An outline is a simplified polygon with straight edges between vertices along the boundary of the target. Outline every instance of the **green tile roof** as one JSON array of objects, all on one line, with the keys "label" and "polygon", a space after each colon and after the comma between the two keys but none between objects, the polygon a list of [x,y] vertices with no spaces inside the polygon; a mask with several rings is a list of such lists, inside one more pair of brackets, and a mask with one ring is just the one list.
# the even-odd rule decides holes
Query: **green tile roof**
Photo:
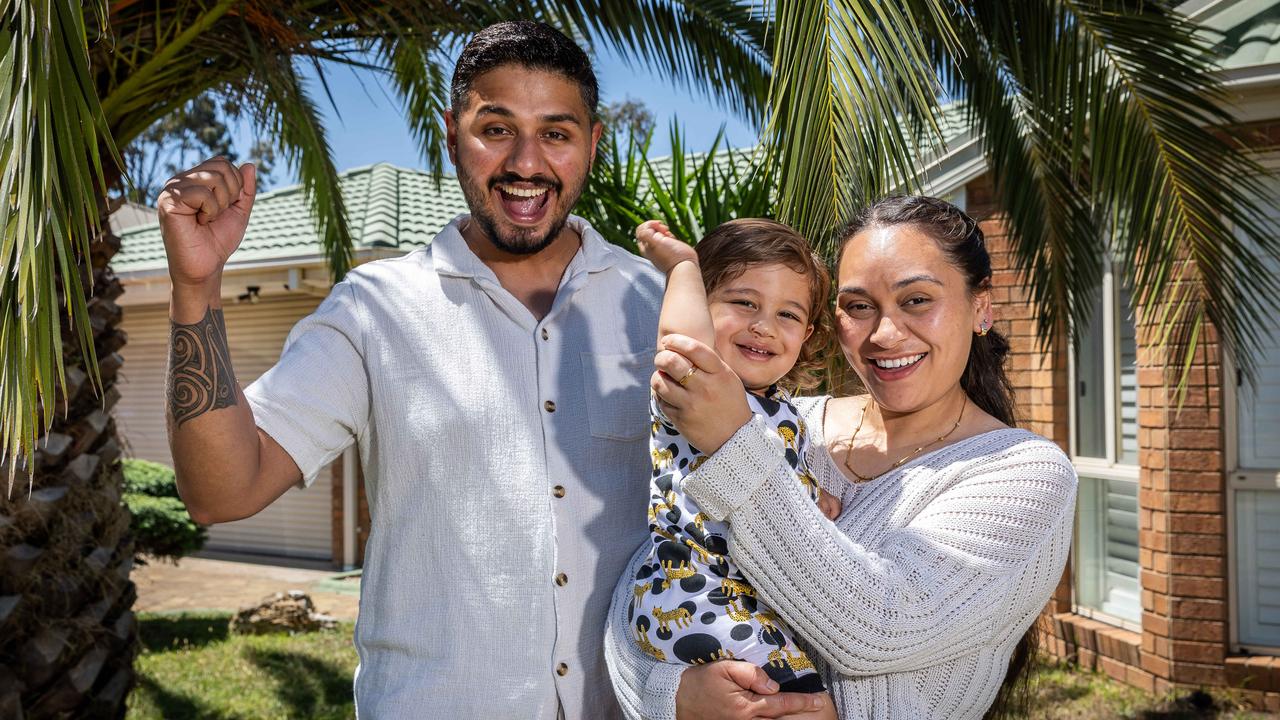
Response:
[{"label": "green tile roof", "polygon": [[1209,7],[1197,21],[1211,32],[1210,36],[1215,43],[1220,65],[1227,70],[1280,63],[1280,0],[1238,0],[1220,2]]},{"label": "green tile roof", "polygon": [[[340,173],[341,187],[348,211],[354,249],[397,248],[407,251],[423,246],[453,218],[468,209],[460,188],[453,176],[442,177],[438,191],[430,174],[383,163]],[[244,241],[231,259],[230,265],[321,255],[322,251],[302,187],[292,186],[260,195],[256,200]],[[152,224],[129,229],[121,234],[121,251],[113,258],[112,265],[117,273],[158,271],[166,268],[164,248],[158,225]]]}]

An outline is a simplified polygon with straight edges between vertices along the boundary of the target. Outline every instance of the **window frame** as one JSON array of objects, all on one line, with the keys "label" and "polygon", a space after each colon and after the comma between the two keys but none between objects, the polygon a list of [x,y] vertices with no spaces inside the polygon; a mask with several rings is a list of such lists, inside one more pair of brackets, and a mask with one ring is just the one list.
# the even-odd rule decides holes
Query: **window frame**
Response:
[{"label": "window frame", "polygon": [[[1243,645],[1240,639],[1240,569],[1241,551],[1238,543],[1239,519],[1236,511],[1238,491],[1272,490],[1280,492],[1280,469],[1240,468],[1239,443],[1241,439],[1239,394],[1244,386],[1237,383],[1237,367],[1230,353],[1223,351],[1222,356],[1222,415],[1224,435],[1225,498],[1225,535],[1227,558],[1226,599],[1228,611],[1228,644],[1230,652],[1280,656],[1280,647],[1249,643]],[[1274,175],[1280,173],[1280,150],[1256,155],[1261,166]]]},{"label": "window frame", "polygon": [[[1131,464],[1119,462],[1121,439],[1120,374],[1122,353],[1120,338],[1120,296],[1114,265],[1109,255],[1103,259],[1103,275],[1100,285],[1102,296],[1102,333],[1104,369],[1103,374],[1104,437],[1105,457],[1082,456],[1078,454],[1078,379],[1075,343],[1069,341],[1067,354],[1069,386],[1069,446],[1071,462],[1079,475],[1106,481],[1133,482],[1135,491],[1140,491],[1140,461]],[[1141,633],[1141,616],[1143,609],[1139,600],[1138,621],[1120,617],[1079,603],[1080,513],[1078,502],[1075,517],[1075,538],[1073,542],[1072,613],[1128,630]],[[1142,575],[1139,570],[1139,590]]]}]

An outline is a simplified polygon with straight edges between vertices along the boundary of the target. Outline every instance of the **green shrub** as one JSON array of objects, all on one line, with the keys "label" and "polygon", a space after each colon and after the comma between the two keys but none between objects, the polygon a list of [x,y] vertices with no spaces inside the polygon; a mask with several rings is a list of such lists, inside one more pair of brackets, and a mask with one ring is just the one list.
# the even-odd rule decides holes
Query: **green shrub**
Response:
[{"label": "green shrub", "polygon": [[179,498],[174,470],[163,464],[139,459],[126,459],[122,461],[125,478],[124,492],[159,497]]},{"label": "green shrub", "polygon": [[177,492],[174,471],[164,465],[144,460],[128,459],[124,461],[125,486],[124,501],[132,515],[131,528],[135,538],[135,548],[141,554],[175,561],[202,548],[207,538],[206,529],[192,520]]}]

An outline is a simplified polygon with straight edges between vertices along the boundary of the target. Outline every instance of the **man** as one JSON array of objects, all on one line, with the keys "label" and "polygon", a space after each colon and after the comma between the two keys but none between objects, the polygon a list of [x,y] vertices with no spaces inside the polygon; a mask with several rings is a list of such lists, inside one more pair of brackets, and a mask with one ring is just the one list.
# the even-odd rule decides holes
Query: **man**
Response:
[{"label": "man", "polygon": [[447,120],[448,150],[471,212],[449,224],[425,250],[356,268],[292,334],[279,363],[243,392],[235,385],[220,308],[220,270],[243,237],[254,196],[254,169],[216,158],[172,179],[158,201],[173,287],[169,427],[181,492],[197,522],[224,522],[255,514],[295,484],[308,482],[351,443],[358,443],[372,516],[356,641],[361,661],[355,680],[357,711],[365,718],[615,717],[618,711],[602,660],[602,630],[610,593],[629,555],[645,537],[647,394],[662,281],[650,265],[607,243],[570,210],[584,187],[602,127],[595,117],[598,87],[588,58],[571,40],[545,25],[519,21],[492,26],[471,39],[458,61]]}]

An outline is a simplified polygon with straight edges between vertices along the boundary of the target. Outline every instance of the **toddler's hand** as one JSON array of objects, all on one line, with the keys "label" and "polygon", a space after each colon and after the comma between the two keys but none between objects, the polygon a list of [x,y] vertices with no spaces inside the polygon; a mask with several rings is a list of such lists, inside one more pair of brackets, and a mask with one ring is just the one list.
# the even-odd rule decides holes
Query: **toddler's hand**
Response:
[{"label": "toddler's hand", "polygon": [[635,234],[638,247],[642,256],[649,260],[664,274],[668,273],[681,262],[687,260],[697,263],[697,256],[693,247],[673,236],[667,226],[660,221],[650,220],[638,226]]},{"label": "toddler's hand", "polygon": [[840,500],[821,489],[817,504],[820,510],[827,518],[833,521],[838,517],[842,509],[842,504]]}]

